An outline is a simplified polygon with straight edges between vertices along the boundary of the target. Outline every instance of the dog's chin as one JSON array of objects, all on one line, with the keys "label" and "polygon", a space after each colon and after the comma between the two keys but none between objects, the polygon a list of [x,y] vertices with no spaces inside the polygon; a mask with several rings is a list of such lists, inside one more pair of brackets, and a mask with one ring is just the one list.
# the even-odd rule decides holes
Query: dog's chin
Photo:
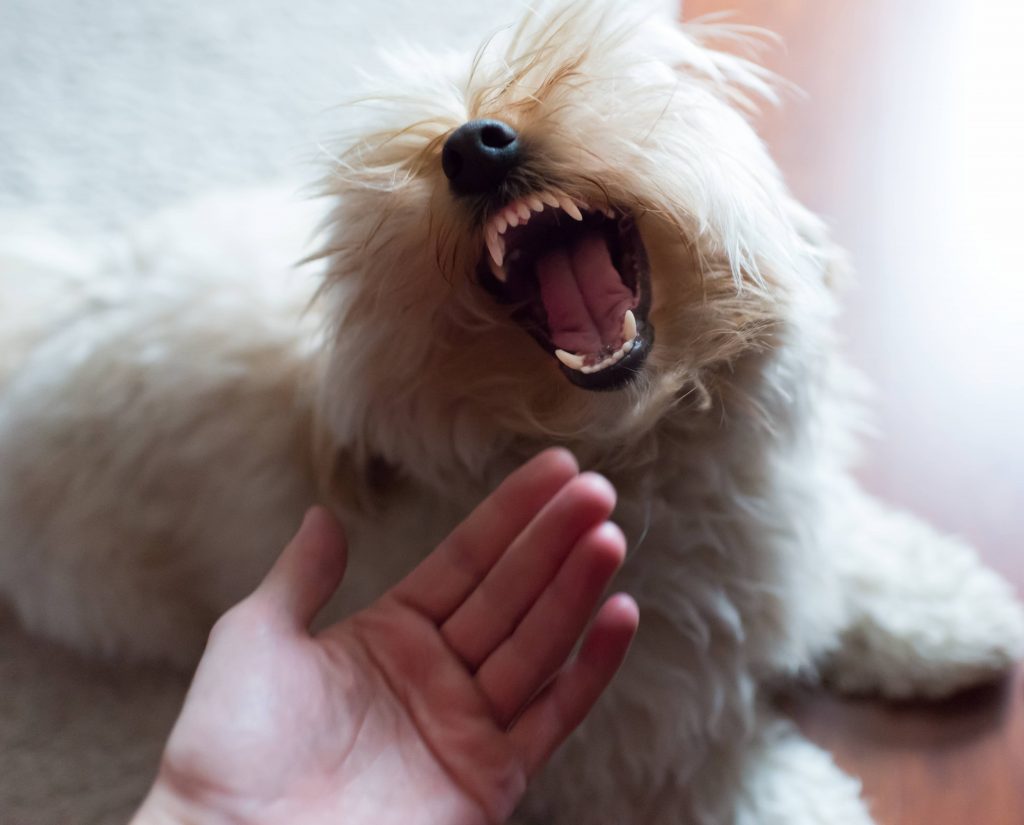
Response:
[{"label": "dog's chin", "polygon": [[560,363],[561,371],[572,384],[587,390],[613,390],[625,387],[640,376],[655,334],[648,317],[652,295],[648,255],[632,212],[613,205],[594,207],[556,192],[537,192],[500,207],[491,213],[483,225],[483,248],[477,271],[479,283],[498,301],[509,306],[512,318]]}]

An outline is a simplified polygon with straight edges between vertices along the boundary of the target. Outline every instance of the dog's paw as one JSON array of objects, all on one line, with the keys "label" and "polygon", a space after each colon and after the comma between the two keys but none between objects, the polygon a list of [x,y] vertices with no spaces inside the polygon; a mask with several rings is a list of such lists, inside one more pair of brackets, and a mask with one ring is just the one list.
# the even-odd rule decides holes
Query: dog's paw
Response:
[{"label": "dog's paw", "polygon": [[1024,610],[1012,587],[995,572],[985,567],[971,548],[957,539],[941,536],[918,520],[900,513],[885,512],[884,535],[875,535],[878,542],[869,552],[858,553],[856,563],[849,566],[846,577],[854,617],[824,671],[828,681],[843,691],[880,693],[893,699],[914,696],[937,698],[998,677],[1024,656]]},{"label": "dog's paw", "polygon": [[735,812],[732,821],[733,825],[873,825],[874,821],[861,797],[861,786],[858,780],[842,772],[828,753],[804,738],[791,722],[779,720],[766,726],[748,756]]}]

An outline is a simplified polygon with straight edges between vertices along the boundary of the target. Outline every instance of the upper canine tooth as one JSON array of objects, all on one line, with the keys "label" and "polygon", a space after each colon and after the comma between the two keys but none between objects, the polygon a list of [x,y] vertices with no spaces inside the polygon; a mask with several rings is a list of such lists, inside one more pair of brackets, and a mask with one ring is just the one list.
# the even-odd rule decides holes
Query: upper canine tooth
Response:
[{"label": "upper canine tooth", "polygon": [[529,221],[531,214],[531,209],[525,202],[520,201],[515,204],[515,208],[519,216],[524,223]]},{"label": "upper canine tooth", "polygon": [[575,220],[578,221],[582,221],[583,217],[579,209],[573,201],[567,197],[560,199],[560,207]]},{"label": "upper canine tooth", "polygon": [[542,212],[544,208],[544,205],[540,198],[535,195],[533,195],[529,197],[528,196],[527,201],[531,209],[535,212]]},{"label": "upper canine tooth", "polygon": [[635,317],[631,310],[627,310],[624,317],[623,322],[622,334],[625,342],[631,342],[637,337],[637,325]]},{"label": "upper canine tooth", "polygon": [[496,263],[492,257],[490,263],[490,269],[493,275],[502,283],[507,283],[508,275],[504,267]]},{"label": "upper canine tooth", "polygon": [[571,353],[561,349],[556,349],[555,354],[559,361],[571,369],[581,371],[584,367],[584,357]]},{"label": "upper canine tooth", "polygon": [[504,257],[504,243],[493,230],[489,230],[486,234],[486,243],[492,258],[499,268],[502,266]]},{"label": "upper canine tooth", "polygon": [[539,193],[538,197],[543,203],[554,208],[560,208],[559,200],[555,195],[550,192],[546,191]]}]

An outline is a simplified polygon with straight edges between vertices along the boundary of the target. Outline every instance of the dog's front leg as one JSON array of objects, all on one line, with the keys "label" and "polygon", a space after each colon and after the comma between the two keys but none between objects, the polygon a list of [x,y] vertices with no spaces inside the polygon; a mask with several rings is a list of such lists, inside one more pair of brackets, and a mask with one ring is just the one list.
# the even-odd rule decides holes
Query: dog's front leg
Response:
[{"label": "dog's front leg", "polygon": [[856,693],[872,692],[895,698],[913,696],[940,697],[999,675],[1024,655],[1024,612],[1011,587],[980,561],[973,549],[958,539],[942,535],[914,517],[887,507],[850,484],[843,495],[833,503],[832,533],[837,543],[832,547],[848,607],[848,621],[837,650],[825,660],[825,678],[841,689]]},{"label": "dog's front leg", "polygon": [[827,753],[803,737],[792,723],[768,715],[760,724],[754,743],[744,755],[735,812],[730,821],[735,825],[871,825],[874,821],[860,795],[860,782],[842,772]]}]

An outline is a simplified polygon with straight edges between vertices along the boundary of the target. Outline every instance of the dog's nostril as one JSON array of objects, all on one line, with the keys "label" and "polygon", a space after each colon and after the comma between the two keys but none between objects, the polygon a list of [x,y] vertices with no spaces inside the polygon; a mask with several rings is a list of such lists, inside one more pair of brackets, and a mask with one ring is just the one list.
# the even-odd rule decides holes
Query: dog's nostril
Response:
[{"label": "dog's nostril", "polygon": [[508,124],[495,120],[474,120],[461,125],[446,140],[442,153],[442,167],[455,194],[480,194],[490,191],[499,185],[511,169],[519,162],[520,145],[516,131]]},{"label": "dog's nostril", "polygon": [[509,144],[516,140],[516,133],[511,127],[504,123],[496,122],[494,123],[489,123],[480,130],[480,138],[483,145],[489,148],[500,149],[507,147]]}]

